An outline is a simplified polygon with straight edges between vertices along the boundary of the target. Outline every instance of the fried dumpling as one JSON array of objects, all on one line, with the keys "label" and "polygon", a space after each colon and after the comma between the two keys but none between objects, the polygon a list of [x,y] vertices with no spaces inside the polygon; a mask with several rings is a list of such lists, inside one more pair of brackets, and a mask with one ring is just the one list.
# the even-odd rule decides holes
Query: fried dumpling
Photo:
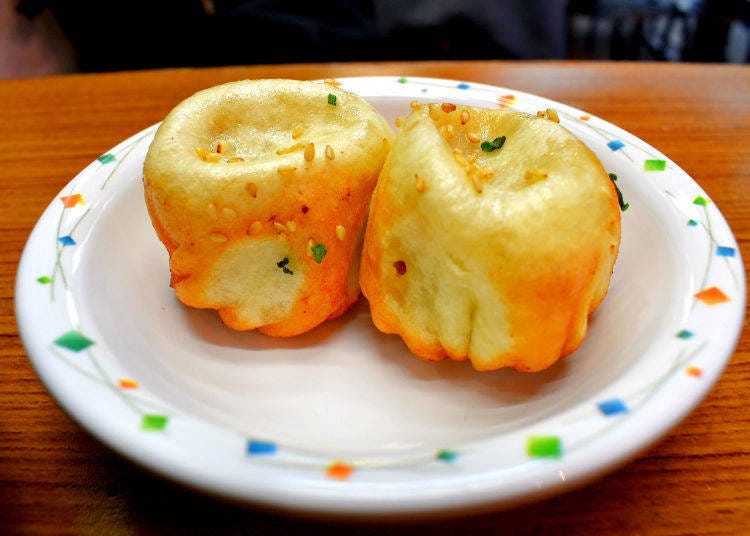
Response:
[{"label": "fried dumpling", "polygon": [[426,360],[469,359],[478,371],[510,367],[520,371],[540,371],[576,349],[587,332],[588,318],[607,293],[620,242],[620,213],[615,187],[593,152],[561,125],[548,119],[514,111],[439,104],[415,105],[410,115],[403,120],[373,196],[363,252],[360,280],[363,292],[369,301],[374,322],[382,332],[399,334],[413,353]]},{"label": "fried dumpling", "polygon": [[168,250],[172,284],[179,299],[188,306],[216,309],[227,326],[240,330],[257,329],[271,336],[293,336],[345,312],[359,296],[358,270],[361,247],[370,196],[393,139],[392,130],[378,111],[363,99],[330,84],[287,80],[247,80],[224,84],[201,91],[179,104],[162,122],[149,149],[144,166],[145,201],[156,232]]}]

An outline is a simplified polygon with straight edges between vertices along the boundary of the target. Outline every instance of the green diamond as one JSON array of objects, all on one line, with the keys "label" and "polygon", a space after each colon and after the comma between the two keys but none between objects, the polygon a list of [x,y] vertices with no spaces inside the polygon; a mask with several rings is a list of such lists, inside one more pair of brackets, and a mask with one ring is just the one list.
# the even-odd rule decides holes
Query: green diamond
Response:
[{"label": "green diamond", "polygon": [[160,431],[165,429],[168,423],[169,419],[167,416],[151,414],[148,414],[143,416],[141,424],[141,430],[148,431]]},{"label": "green diamond", "polygon": [[537,458],[560,457],[562,453],[562,448],[560,438],[557,436],[531,436],[527,438],[526,448],[527,454],[531,457]]},{"label": "green diamond", "polygon": [[53,341],[57,345],[76,352],[79,352],[95,343],[77,331],[69,331]]},{"label": "green diamond", "polygon": [[644,161],[644,171],[664,171],[666,168],[666,161],[658,159],[648,159]]},{"label": "green diamond", "polygon": [[109,153],[107,153],[102,155],[97,159],[100,163],[105,164],[109,163],[115,160],[116,160],[116,158],[113,154]]},{"label": "green diamond", "polygon": [[42,276],[38,278],[37,277],[37,282],[39,282],[41,284],[48,284],[52,282],[54,280],[48,276]]},{"label": "green diamond", "polygon": [[707,199],[702,196],[698,196],[693,200],[693,204],[695,204],[701,206],[707,206],[709,203]]},{"label": "green diamond", "polygon": [[439,460],[445,462],[451,463],[455,461],[458,456],[457,452],[446,449],[441,449],[436,453],[435,457]]}]

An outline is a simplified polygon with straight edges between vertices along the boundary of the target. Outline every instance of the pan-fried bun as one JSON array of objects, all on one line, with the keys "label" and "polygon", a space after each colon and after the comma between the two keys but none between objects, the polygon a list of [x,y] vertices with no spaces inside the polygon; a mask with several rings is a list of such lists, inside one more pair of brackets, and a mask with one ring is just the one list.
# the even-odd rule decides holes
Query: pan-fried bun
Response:
[{"label": "pan-fried bun", "polygon": [[180,103],[163,121],[149,149],[144,166],[145,199],[154,227],[170,255],[171,284],[180,300],[188,306],[217,309],[224,323],[238,330],[257,329],[272,336],[293,336],[345,312],[359,295],[358,264],[370,196],[394,134],[381,115],[362,98],[325,83],[284,80],[247,80],[220,85],[200,92]]},{"label": "pan-fried bun", "polygon": [[540,371],[577,348],[587,332],[588,318],[606,295],[620,243],[620,213],[615,187],[595,155],[565,128],[550,119],[506,110],[486,110],[449,104],[415,105],[410,115],[403,121],[374,193],[365,241],[360,277],[363,293],[369,300],[374,322],[382,332],[399,334],[414,354],[427,360],[469,359],[477,370],[511,367],[521,371]]}]

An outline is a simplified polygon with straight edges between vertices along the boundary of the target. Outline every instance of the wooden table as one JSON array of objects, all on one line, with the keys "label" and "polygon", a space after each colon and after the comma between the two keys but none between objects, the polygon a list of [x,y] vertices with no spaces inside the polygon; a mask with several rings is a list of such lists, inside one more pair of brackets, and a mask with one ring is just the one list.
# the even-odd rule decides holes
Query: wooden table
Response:
[{"label": "wooden table", "polygon": [[[176,103],[199,89],[235,79],[281,77],[304,79],[367,75],[418,75],[482,82],[534,93],[581,108],[623,128],[661,150],[691,175],[720,207],[737,236],[741,250],[748,251],[750,235],[750,70],[747,66],[606,63],[533,62],[414,63],[298,65],[169,70],[0,81],[0,473],[0,532],[106,534],[224,529],[240,532],[288,532],[303,528],[324,535],[342,526],[284,517],[214,501],[147,474],[101,446],[62,412],[35,376],[19,340],[13,309],[13,285],[20,252],[35,222],[60,189],[86,165],[120,141],[163,118]],[[389,527],[391,532],[404,533],[420,530],[449,534],[461,530],[532,533],[661,534],[750,533],[750,334],[746,329],[726,372],[704,402],[662,442],[634,462],[588,487],[539,503],[491,515]],[[382,530],[370,524],[352,527],[365,534]]]}]

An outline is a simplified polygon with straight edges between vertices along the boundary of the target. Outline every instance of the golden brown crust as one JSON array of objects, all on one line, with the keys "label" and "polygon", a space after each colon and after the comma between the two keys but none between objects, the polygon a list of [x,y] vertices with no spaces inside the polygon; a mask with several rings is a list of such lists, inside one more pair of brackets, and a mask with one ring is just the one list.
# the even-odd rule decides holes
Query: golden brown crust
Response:
[{"label": "golden brown crust", "polygon": [[[434,105],[416,106],[399,131],[376,188],[371,205],[360,276],[363,293],[370,302],[373,320],[380,331],[399,334],[413,353],[425,359],[469,359],[479,371],[509,367],[522,371],[541,371],[578,347],[586,333],[588,318],[606,294],[620,241],[620,214],[615,189],[595,155],[564,128],[546,119],[508,111]],[[482,152],[480,142],[507,137],[501,149]]]},{"label": "golden brown crust", "polygon": [[[171,282],[179,299],[189,306],[217,309],[224,323],[237,330],[257,329],[271,336],[291,336],[307,331],[329,318],[342,314],[359,296],[356,274],[369,197],[392,140],[392,132],[379,113],[361,98],[327,84],[286,80],[255,80],[226,84],[202,91],[175,107],[159,128],[144,164],[144,186],[147,207],[156,232],[170,254]],[[335,104],[329,103],[328,94],[336,96]]]}]

